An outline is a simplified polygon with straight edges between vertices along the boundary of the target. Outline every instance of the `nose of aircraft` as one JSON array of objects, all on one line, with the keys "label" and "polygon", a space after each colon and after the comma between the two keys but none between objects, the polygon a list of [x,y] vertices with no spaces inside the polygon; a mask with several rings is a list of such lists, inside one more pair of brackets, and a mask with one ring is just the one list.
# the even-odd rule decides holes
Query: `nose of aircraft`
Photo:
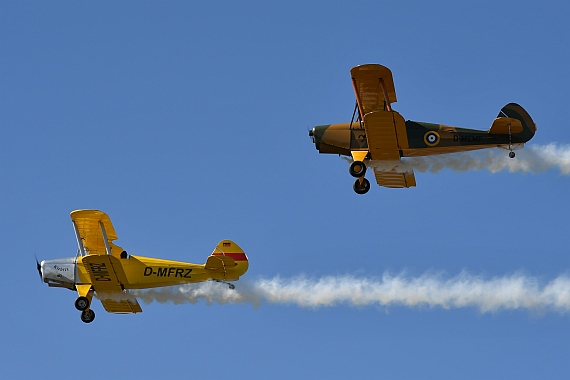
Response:
[{"label": "nose of aircraft", "polygon": [[309,131],[309,135],[311,138],[313,143],[314,143],[317,150],[320,150],[320,147],[323,136],[328,126],[316,126]]}]

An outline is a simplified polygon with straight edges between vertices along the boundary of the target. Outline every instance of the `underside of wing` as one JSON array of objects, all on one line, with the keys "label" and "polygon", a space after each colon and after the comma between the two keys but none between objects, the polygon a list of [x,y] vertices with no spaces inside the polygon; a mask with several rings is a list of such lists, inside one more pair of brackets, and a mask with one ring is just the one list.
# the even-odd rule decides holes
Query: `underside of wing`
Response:
[{"label": "underside of wing", "polygon": [[143,311],[135,297],[126,291],[122,291],[120,287],[111,287],[98,292],[96,289],[97,295],[106,311],[113,313],[138,313]]},{"label": "underside of wing", "polygon": [[393,78],[390,69],[384,66],[376,64],[369,64],[353,67],[351,71],[352,80],[356,98],[360,112],[361,117],[370,112],[381,110],[389,110],[390,103],[393,103],[397,101]]},{"label": "underside of wing", "polygon": [[132,313],[143,312],[135,297],[122,288],[127,284],[127,279],[120,261],[122,260],[110,255],[89,255],[81,258],[81,261],[90,277],[90,281],[98,297],[102,303],[106,311],[114,313]]},{"label": "underside of wing", "polygon": [[392,188],[404,188],[415,187],[416,185],[415,177],[413,172],[408,172],[402,173],[394,170],[388,171],[383,171],[376,169],[374,171],[377,183],[381,186]]},{"label": "underside of wing", "polygon": [[121,265],[120,259],[110,255],[90,255],[80,258],[82,264],[89,275],[91,283],[94,287],[96,291],[98,287],[120,286],[128,283],[128,281]]},{"label": "underside of wing", "polygon": [[394,112],[384,111],[375,111],[369,113],[364,116],[364,124],[366,133],[366,137],[368,141],[368,149],[370,153],[370,158],[374,160],[381,160],[400,161],[400,154],[396,123],[394,119]]},{"label": "underside of wing", "polygon": [[80,247],[83,246],[82,253],[93,255],[100,255],[107,254],[107,245],[113,255],[118,257],[123,252],[122,248],[111,243],[118,238],[110,219],[106,213],[96,210],[77,210],[70,213],[77,235]]}]

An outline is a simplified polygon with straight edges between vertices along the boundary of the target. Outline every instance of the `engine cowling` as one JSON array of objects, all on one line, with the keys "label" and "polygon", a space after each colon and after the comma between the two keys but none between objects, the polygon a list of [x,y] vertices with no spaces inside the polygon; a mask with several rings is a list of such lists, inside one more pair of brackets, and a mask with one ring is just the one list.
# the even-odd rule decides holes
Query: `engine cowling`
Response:
[{"label": "engine cowling", "polygon": [[41,263],[41,270],[42,280],[50,286],[55,287],[63,287],[71,289],[75,288],[75,280],[77,275],[76,264],[76,258],[61,258],[63,259],[43,260]]}]

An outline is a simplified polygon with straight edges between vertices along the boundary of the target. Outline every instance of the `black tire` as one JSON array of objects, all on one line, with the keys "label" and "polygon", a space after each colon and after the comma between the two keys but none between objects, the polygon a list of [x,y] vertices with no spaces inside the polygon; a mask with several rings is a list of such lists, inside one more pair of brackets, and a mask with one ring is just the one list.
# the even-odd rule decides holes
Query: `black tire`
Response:
[{"label": "black tire", "polygon": [[510,158],[514,158],[515,156],[515,152],[511,151],[509,154],[509,156]]},{"label": "black tire", "polygon": [[361,185],[360,180],[361,179],[356,180],[353,186],[354,191],[358,194],[366,194],[370,189],[370,182],[365,178],[363,178],[363,181]]},{"label": "black tire", "polygon": [[95,314],[93,310],[89,309],[82,311],[81,316],[81,320],[85,323],[91,323],[95,318]]},{"label": "black tire", "polygon": [[354,177],[359,178],[365,175],[366,171],[366,165],[361,161],[353,161],[350,165],[349,169],[349,173]]},{"label": "black tire", "polygon": [[233,290],[234,288],[235,290],[235,285],[231,284],[227,284],[229,285],[229,289]]},{"label": "black tire", "polygon": [[81,296],[76,299],[75,304],[76,309],[80,311],[83,311],[89,308],[90,303],[88,298],[83,296]]}]

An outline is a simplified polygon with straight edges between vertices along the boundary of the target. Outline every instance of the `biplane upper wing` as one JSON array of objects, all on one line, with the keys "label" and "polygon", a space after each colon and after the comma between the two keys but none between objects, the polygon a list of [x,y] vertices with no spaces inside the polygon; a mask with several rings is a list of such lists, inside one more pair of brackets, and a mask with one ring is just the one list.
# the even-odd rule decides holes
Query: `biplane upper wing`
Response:
[{"label": "biplane upper wing", "polygon": [[119,257],[123,249],[111,242],[117,239],[117,235],[109,217],[106,213],[96,210],[77,210],[70,213],[74,226],[79,247],[82,254],[97,255],[110,254]]},{"label": "biplane upper wing", "polygon": [[361,117],[370,112],[381,110],[390,110],[390,104],[397,101],[393,78],[390,69],[384,66],[376,64],[368,64],[354,67],[351,70],[352,81]]},{"label": "biplane upper wing", "polygon": [[92,286],[103,305],[106,311],[116,313],[132,313],[143,312],[136,298],[123,289],[122,285],[127,283],[127,279],[119,259],[111,255],[95,255],[91,254],[82,258],[82,262],[90,278]]}]

